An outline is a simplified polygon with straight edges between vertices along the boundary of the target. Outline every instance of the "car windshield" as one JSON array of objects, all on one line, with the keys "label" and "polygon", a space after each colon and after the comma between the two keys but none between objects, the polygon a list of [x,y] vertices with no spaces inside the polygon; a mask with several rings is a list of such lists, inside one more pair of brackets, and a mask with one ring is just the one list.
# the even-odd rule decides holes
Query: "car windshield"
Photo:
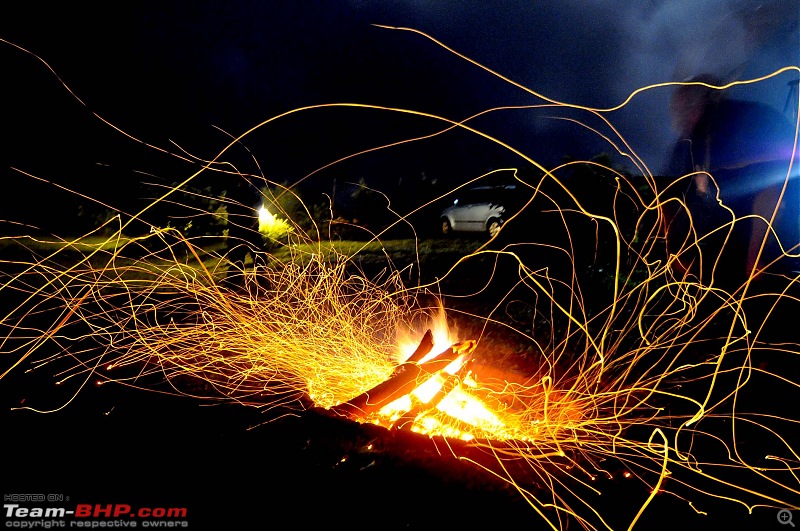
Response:
[{"label": "car windshield", "polygon": [[458,205],[462,205],[484,203],[490,203],[506,205],[511,203],[513,198],[512,192],[515,188],[512,184],[511,186],[495,187],[481,187],[468,189],[457,195],[454,200],[454,204]]}]

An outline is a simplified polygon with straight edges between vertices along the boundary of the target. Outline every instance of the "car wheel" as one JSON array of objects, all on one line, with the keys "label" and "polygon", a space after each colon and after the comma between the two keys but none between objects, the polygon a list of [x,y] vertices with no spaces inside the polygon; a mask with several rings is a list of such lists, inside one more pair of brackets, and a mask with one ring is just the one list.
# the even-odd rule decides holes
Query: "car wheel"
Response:
[{"label": "car wheel", "polygon": [[489,221],[487,227],[487,231],[490,237],[494,238],[500,231],[502,227],[503,221],[499,219],[493,219]]},{"label": "car wheel", "polygon": [[452,234],[452,228],[450,222],[445,218],[444,217],[441,221],[441,231],[443,235],[448,236]]}]

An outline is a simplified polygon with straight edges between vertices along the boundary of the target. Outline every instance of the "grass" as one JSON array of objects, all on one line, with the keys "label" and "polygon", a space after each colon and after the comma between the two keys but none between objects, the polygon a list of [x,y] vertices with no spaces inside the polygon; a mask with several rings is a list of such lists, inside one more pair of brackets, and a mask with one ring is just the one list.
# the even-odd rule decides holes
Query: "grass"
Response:
[{"label": "grass", "polygon": [[[344,259],[369,276],[385,269],[400,271],[410,268],[424,269],[428,278],[443,274],[459,259],[477,249],[484,242],[477,239],[401,239],[378,241],[365,241],[345,240],[290,244],[277,246],[268,253],[268,263],[273,267],[304,261],[312,255],[323,256],[331,260]],[[178,265],[182,268],[199,268],[200,264],[192,253],[185,252],[185,246],[176,246],[174,253],[164,247],[158,254],[147,250],[147,242],[139,247],[137,239],[131,237],[91,235],[78,238],[65,238],[24,236],[0,238],[0,252],[7,258],[22,256],[65,264],[70,264],[91,254],[92,267],[108,267],[111,258],[117,273],[122,267],[131,266],[125,273],[125,278],[148,276]],[[223,239],[210,239],[211,243],[195,248],[204,269],[223,277],[227,268],[222,256],[226,250]],[[144,258],[131,256],[131,250]]]},{"label": "grass", "polygon": [[285,245],[271,253],[271,264],[277,266],[290,263],[303,262],[312,255],[321,255],[332,261],[344,257],[353,266],[370,278],[387,269],[394,271],[416,271],[416,275],[422,275],[421,281],[427,282],[443,274],[461,258],[478,249],[483,242],[478,240],[458,239],[430,239],[426,240],[399,239],[393,240],[367,242],[347,240]]},{"label": "grass", "polygon": [[325,241],[313,243],[293,244],[283,247],[270,254],[279,262],[286,263],[311,254],[321,254],[327,256],[343,256],[348,258],[365,260],[370,258],[399,260],[418,259],[423,262],[428,258],[444,254],[456,256],[462,256],[476,250],[482,242],[465,240],[428,240],[416,241],[412,239],[399,239],[397,240],[375,241],[366,242],[349,240],[335,241]]}]

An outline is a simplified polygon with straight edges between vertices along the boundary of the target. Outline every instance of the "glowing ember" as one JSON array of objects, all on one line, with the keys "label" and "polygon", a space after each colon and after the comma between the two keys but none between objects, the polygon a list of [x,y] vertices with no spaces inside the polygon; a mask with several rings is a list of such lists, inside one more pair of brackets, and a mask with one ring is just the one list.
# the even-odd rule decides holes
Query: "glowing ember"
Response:
[{"label": "glowing ember", "polygon": [[[434,408],[449,415],[448,409],[439,407],[451,395],[460,389],[460,375],[467,364],[476,344],[472,341],[451,346],[448,351],[457,356],[451,362],[448,356],[443,360],[448,364],[434,373],[428,369],[442,357],[443,351],[433,355],[429,353],[422,356],[419,362],[407,361],[395,370],[395,378],[383,383],[401,390],[410,387],[410,391],[382,406],[374,413],[376,400],[380,400],[381,392],[368,391],[364,394],[368,397],[363,407],[348,410],[350,416],[361,422],[370,422],[390,428],[397,427],[431,435],[451,436],[457,432],[461,438],[473,438],[471,434],[462,434],[453,427],[445,425],[440,422],[434,425],[427,419]],[[465,396],[462,390],[462,401],[469,401],[475,404],[474,409],[485,408],[478,398]],[[462,413],[461,417],[453,418],[477,426],[477,417],[473,418]],[[405,375],[415,373],[414,379],[406,382]]]}]

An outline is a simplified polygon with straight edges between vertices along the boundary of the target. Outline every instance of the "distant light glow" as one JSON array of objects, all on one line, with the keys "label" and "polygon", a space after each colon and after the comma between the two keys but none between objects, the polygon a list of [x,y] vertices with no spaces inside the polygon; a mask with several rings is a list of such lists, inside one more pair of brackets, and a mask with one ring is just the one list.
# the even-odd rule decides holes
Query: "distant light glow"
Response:
[{"label": "distant light glow", "polygon": [[261,205],[258,210],[258,219],[259,225],[258,229],[260,233],[272,239],[279,239],[290,233],[292,229],[291,225],[284,219],[278,217],[270,212],[265,205]]}]

